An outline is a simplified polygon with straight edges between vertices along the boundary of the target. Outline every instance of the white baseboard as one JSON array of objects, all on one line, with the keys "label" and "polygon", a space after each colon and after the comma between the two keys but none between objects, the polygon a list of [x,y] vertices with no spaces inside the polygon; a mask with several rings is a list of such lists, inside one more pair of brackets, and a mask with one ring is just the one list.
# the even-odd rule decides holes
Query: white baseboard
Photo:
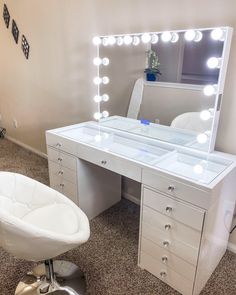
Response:
[{"label": "white baseboard", "polygon": [[46,159],[47,159],[47,155],[43,153],[42,152],[37,150],[38,149],[33,148],[30,146],[21,142],[21,141],[15,139],[7,135],[6,134],[5,138],[14,143],[24,148],[25,149],[26,149]]},{"label": "white baseboard", "polygon": [[229,242],[228,245],[227,249],[236,254],[236,245],[232,243]]},{"label": "white baseboard", "polygon": [[128,193],[124,192],[122,193],[122,197],[129,200],[134,203],[138,205],[140,205],[140,199],[139,199],[132,195]]}]

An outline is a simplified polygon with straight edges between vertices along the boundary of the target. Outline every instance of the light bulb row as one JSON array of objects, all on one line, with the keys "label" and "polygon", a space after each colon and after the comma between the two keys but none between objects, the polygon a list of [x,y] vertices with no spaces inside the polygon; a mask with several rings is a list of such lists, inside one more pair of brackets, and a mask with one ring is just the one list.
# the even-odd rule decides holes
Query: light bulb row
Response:
[{"label": "light bulb row", "polygon": [[[141,42],[145,44],[149,43],[156,44],[160,39],[164,42],[169,42],[176,43],[179,39],[179,34],[176,32],[166,31],[162,33],[149,33],[139,34],[135,35],[131,34],[116,36],[113,35],[104,37],[99,37],[97,36],[93,38],[93,44],[97,46],[100,45],[107,46],[111,46],[117,44],[118,46],[127,45],[131,45],[138,46]],[[200,30],[196,30],[190,29],[192,30],[188,30],[184,33],[184,37],[186,41],[191,41],[198,42],[202,40],[203,34]],[[211,31],[211,37],[213,40],[224,41],[225,37],[225,30],[220,28],[216,28]]]}]

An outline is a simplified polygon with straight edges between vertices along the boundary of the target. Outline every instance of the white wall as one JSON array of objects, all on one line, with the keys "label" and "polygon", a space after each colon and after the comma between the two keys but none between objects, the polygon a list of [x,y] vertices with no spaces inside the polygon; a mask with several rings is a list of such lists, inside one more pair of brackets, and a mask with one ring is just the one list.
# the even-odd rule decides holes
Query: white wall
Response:
[{"label": "white wall", "polygon": [[[7,129],[9,135],[32,147],[45,152],[45,141],[44,130],[90,119],[95,109],[92,98],[95,91],[91,82],[95,73],[91,62],[95,52],[90,40],[94,35],[157,30],[179,29],[191,27],[206,27],[224,25],[236,27],[236,0],[184,0],[180,1],[142,0],[121,0],[117,1],[105,0],[52,0],[48,1],[34,0],[0,0],[0,5],[7,4],[12,17],[14,17],[19,27],[21,33],[25,34],[31,46],[30,59],[26,61],[19,47],[15,45],[9,30],[6,29],[1,16],[0,18],[0,112],[4,118],[2,123]],[[236,133],[235,129],[236,121],[236,38],[234,34],[220,124],[217,140],[217,149],[222,151],[236,154]],[[20,127],[14,130],[12,123],[12,119],[17,119]],[[236,244],[236,232],[232,240]]]}]

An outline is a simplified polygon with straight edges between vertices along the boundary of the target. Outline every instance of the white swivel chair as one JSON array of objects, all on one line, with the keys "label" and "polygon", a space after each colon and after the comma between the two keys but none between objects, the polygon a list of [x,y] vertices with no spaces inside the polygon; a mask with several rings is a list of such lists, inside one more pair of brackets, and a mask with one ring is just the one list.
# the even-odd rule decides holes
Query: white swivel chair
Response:
[{"label": "white swivel chair", "polygon": [[14,295],[65,294],[76,295],[85,293],[85,280],[83,275],[73,263],[62,261],[52,261],[53,258],[86,242],[90,235],[89,221],[85,214],[70,200],[60,193],[32,179],[22,175],[8,172],[0,172],[0,246],[15,257],[31,261],[45,261],[45,263],[37,266],[35,269],[27,274],[18,285]]}]

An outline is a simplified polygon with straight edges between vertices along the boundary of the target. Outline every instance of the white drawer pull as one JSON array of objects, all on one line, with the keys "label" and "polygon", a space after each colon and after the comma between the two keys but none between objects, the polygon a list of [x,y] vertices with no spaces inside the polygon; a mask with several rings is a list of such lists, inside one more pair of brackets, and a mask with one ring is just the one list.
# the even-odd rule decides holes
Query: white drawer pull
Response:
[{"label": "white drawer pull", "polygon": [[169,206],[167,206],[165,210],[166,210],[167,213],[171,213],[173,210],[173,208]]},{"label": "white drawer pull", "polygon": [[172,185],[169,185],[168,190],[169,192],[173,192],[175,189],[176,188]]},{"label": "white drawer pull", "polygon": [[160,272],[160,276],[163,278],[164,278],[168,275],[167,274],[165,271],[161,271],[163,272]]},{"label": "white drawer pull", "polygon": [[165,226],[165,230],[170,230],[171,229],[171,225],[170,224],[166,224]]},{"label": "white drawer pull", "polygon": [[58,172],[59,175],[63,175],[64,172],[62,170]]},{"label": "white drawer pull", "polygon": [[58,160],[60,162],[62,162],[63,159],[59,157]]},{"label": "white drawer pull", "polygon": [[168,257],[167,256],[163,256],[162,258],[162,262],[166,264],[168,260]]},{"label": "white drawer pull", "polygon": [[168,247],[170,243],[168,241],[164,241],[163,243],[164,247]]},{"label": "white drawer pull", "polygon": [[61,188],[64,188],[65,185],[62,183],[60,185]]},{"label": "white drawer pull", "polygon": [[102,165],[106,165],[107,163],[107,161],[106,160],[102,160],[101,163]]}]

